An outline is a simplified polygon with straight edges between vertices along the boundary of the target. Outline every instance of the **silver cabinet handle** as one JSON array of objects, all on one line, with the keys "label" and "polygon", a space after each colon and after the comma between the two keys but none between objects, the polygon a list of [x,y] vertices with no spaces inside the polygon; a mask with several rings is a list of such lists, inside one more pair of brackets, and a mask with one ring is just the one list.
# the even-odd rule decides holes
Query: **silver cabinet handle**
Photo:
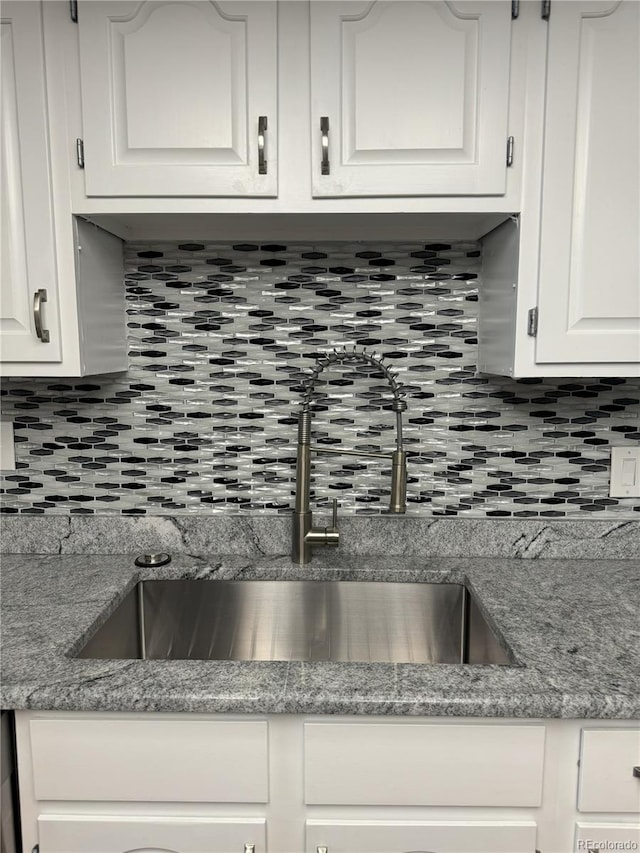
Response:
[{"label": "silver cabinet handle", "polygon": [[265,157],[265,153],[266,135],[268,124],[267,116],[258,116],[258,173],[262,175],[267,175],[267,161]]},{"label": "silver cabinet handle", "polygon": [[323,175],[330,175],[329,146],[329,120],[328,116],[323,116],[320,118],[321,140],[322,150],[321,173]]},{"label": "silver cabinet handle", "polygon": [[[244,845],[244,853],[255,853],[255,845],[253,844],[248,844],[248,843]],[[265,117],[265,121],[266,123],[266,119]]]},{"label": "silver cabinet handle", "polygon": [[317,849],[317,853],[328,853],[328,848],[325,846],[318,846]]},{"label": "silver cabinet handle", "polygon": [[47,289],[39,289],[34,293],[33,308],[35,328],[37,336],[41,342],[46,343],[50,342],[50,335],[48,330],[43,327],[42,303],[47,302]]},{"label": "silver cabinet handle", "polygon": [[640,766],[634,766],[633,769],[632,774],[635,778],[639,778],[640,780]]}]

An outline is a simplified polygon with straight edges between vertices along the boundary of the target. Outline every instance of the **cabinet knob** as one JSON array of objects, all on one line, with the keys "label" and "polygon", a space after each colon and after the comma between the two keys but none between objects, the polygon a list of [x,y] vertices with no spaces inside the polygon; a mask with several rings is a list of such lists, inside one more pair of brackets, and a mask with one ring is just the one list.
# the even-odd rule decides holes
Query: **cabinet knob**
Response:
[{"label": "cabinet knob", "polygon": [[640,766],[634,766],[633,768],[632,775],[635,777],[640,779]]},{"label": "cabinet knob", "polygon": [[268,166],[265,152],[266,140],[266,136],[268,125],[268,121],[267,116],[258,116],[258,173],[261,175],[266,175]]},{"label": "cabinet knob", "polygon": [[40,341],[47,344],[50,340],[50,335],[48,330],[44,328],[43,319],[42,304],[47,302],[47,289],[40,289],[35,292],[33,302],[33,311],[36,334]]},{"label": "cabinet knob", "polygon": [[329,116],[322,116],[320,119],[321,141],[322,150],[321,171],[322,175],[330,175],[329,146]]},{"label": "cabinet knob", "polygon": [[255,853],[255,845],[253,844],[246,843],[244,846],[244,853]]},{"label": "cabinet knob", "polygon": [[328,848],[325,846],[317,846],[317,850],[316,853],[328,853]]}]

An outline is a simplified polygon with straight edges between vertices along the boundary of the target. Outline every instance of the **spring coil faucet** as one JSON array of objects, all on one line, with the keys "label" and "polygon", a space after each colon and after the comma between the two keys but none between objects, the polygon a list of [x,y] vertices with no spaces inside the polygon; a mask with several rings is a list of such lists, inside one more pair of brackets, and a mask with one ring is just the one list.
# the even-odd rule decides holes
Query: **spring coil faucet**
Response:
[{"label": "spring coil faucet", "polygon": [[[296,471],[296,496],[293,516],[292,551],[292,561],[302,565],[310,562],[313,546],[338,546],[340,536],[337,523],[337,501],[333,500],[333,520],[331,527],[314,527],[310,505],[311,452],[342,454],[392,459],[392,476],[389,513],[404,513],[406,509],[406,453],[403,448],[402,413],[407,407],[404,387],[382,360],[364,350],[358,351],[354,346],[353,350],[335,350],[317,357],[317,363],[304,387],[302,407],[299,417]],[[391,454],[321,447],[311,444],[311,405],[316,383],[324,370],[337,364],[366,364],[377,368],[388,382],[392,393],[392,409],[396,414],[396,448]]]}]

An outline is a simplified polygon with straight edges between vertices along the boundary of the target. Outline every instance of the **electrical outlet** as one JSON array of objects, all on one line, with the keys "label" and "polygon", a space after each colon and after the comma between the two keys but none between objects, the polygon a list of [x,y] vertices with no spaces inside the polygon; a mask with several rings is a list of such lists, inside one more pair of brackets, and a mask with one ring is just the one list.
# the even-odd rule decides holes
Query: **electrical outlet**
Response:
[{"label": "electrical outlet", "polygon": [[611,462],[610,497],[625,498],[640,497],[640,447],[611,447]]},{"label": "electrical outlet", "polygon": [[16,466],[14,439],[13,422],[9,421],[0,421],[0,470],[5,471],[16,471]]}]

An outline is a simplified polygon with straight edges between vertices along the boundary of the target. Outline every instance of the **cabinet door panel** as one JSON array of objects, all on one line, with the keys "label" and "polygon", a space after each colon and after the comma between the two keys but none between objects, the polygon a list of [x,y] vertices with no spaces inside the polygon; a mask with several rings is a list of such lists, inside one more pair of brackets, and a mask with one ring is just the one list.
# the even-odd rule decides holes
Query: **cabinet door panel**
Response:
[{"label": "cabinet door panel", "polygon": [[304,724],[305,752],[305,803],[324,805],[351,805],[533,806],[541,804],[544,757],[545,727],[536,725],[452,725],[349,723],[309,723]]},{"label": "cabinet door panel", "polygon": [[306,853],[315,853],[318,848],[325,847],[332,853],[405,853],[409,851],[436,851],[440,853],[534,853],[536,838],[536,824],[528,821],[517,822],[503,821],[486,822],[482,821],[444,822],[436,821],[336,821],[310,820],[306,823]]},{"label": "cabinet door panel", "polygon": [[[112,1],[83,4],[79,17],[84,128],[86,189],[89,196],[194,196],[275,195],[277,191],[276,112],[277,61],[276,4],[272,2],[212,2],[201,0],[128,2]],[[258,149],[258,116],[268,117],[267,174],[259,174]]]},{"label": "cabinet door panel", "polygon": [[268,802],[267,722],[258,720],[243,721],[181,720],[77,719],[34,719],[30,725],[35,796],[40,800],[148,802],[174,801],[255,803]]},{"label": "cabinet door panel", "polygon": [[[53,215],[50,196],[49,148],[41,12],[39,3],[7,2],[2,4],[1,45],[2,89],[1,112],[1,218],[2,248],[0,300],[0,359],[4,362],[56,362],[61,360]],[[47,290],[47,301],[43,307],[43,325],[49,332],[49,342],[42,342],[36,334],[33,306],[34,294],[41,289]]]},{"label": "cabinet door panel", "polygon": [[[311,4],[313,190],[315,196],[503,194],[507,177],[505,158],[510,47],[510,4],[486,2],[430,2],[426,0],[379,2],[316,2]],[[328,116],[330,174],[321,174],[320,116]]]},{"label": "cabinet door panel", "polygon": [[583,812],[595,811],[600,812],[619,812],[640,813],[640,780],[633,775],[633,768],[640,765],[640,728],[609,730],[583,730],[582,734],[578,804],[578,809]]},{"label": "cabinet door panel", "polygon": [[558,3],[549,24],[549,60],[544,165],[537,362],[631,362],[640,360],[640,4],[632,0],[620,2],[581,2]]},{"label": "cabinet door panel", "polygon": [[196,817],[47,815],[38,819],[40,849],[49,853],[135,853],[215,853],[242,853],[246,844],[255,844],[255,853],[263,853],[266,849],[266,820],[241,818],[228,819]]},{"label": "cabinet door panel", "polygon": [[617,823],[576,823],[576,841],[575,850],[590,853],[606,849],[631,850],[636,850],[640,848],[640,823],[636,822],[627,824]]}]

